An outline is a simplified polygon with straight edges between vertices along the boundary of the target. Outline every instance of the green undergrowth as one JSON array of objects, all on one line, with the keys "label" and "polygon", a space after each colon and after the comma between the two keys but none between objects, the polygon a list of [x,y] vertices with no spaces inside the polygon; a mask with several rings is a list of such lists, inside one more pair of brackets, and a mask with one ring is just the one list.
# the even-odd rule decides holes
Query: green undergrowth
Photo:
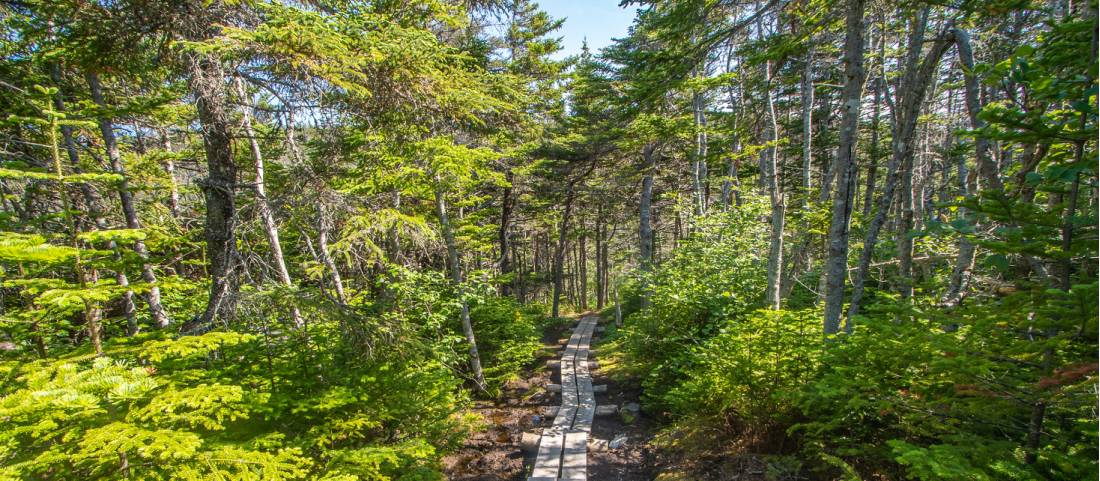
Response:
[{"label": "green undergrowth", "polygon": [[[442,481],[441,458],[459,446],[478,421],[464,412],[474,392],[461,374],[467,369],[466,343],[458,323],[461,305],[443,274],[394,269],[384,277],[385,295],[371,301],[354,300],[342,307],[325,302],[317,291],[294,291],[306,324],[301,329],[286,325],[286,292],[257,290],[246,293],[234,328],[183,336],[156,330],[133,337],[109,336],[104,341],[104,356],[96,356],[88,344],[70,349],[52,341],[51,359],[32,361],[15,357],[0,359],[0,416],[5,428],[0,430],[0,480],[59,479],[54,473],[65,472],[66,479],[239,480]],[[536,361],[545,320],[542,306],[521,306],[515,301],[473,291],[468,297],[490,388],[494,392]]]},{"label": "green undergrowth", "polygon": [[[1086,277],[1068,291],[1020,282],[1011,291],[984,296],[950,309],[937,305],[934,290],[905,303],[890,293],[873,289],[851,334],[823,338],[820,307],[766,309],[762,297],[765,262],[750,253],[767,252],[766,239],[752,213],[759,205],[748,203],[743,214],[716,214],[704,219],[661,266],[624,286],[627,310],[623,329],[613,330],[601,349],[601,365],[613,374],[641,379],[644,409],[664,423],[654,445],[688,460],[703,455],[761,455],[774,468],[790,475],[827,479],[993,480],[998,479],[1089,479],[1097,469],[1095,401],[1097,282]],[[1028,440],[1037,406],[1043,406],[1045,421],[1039,443],[1029,449]]]}]

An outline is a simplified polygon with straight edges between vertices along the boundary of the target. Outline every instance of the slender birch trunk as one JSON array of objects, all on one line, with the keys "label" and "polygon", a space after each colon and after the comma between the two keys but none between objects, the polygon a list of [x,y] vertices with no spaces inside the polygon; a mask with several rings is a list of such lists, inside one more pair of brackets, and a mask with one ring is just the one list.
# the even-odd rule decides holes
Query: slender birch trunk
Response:
[{"label": "slender birch trunk", "polygon": [[[652,221],[652,201],[654,177],[656,168],[656,144],[647,144],[643,149],[643,174],[642,187],[639,199],[639,262],[641,270],[645,272],[652,270],[654,258],[654,237]],[[648,290],[644,289],[641,301],[643,307],[648,306],[649,302]]]},{"label": "slender birch trunk", "polygon": [[[117,188],[126,224],[128,229],[141,229],[141,224],[136,212],[132,194],[129,190],[128,179],[114,132],[113,117],[103,114],[98,118],[98,123],[110,164],[112,172],[122,177]],[[162,305],[160,292],[153,266],[148,260],[149,256],[148,251],[143,240],[138,239],[134,241],[133,249],[143,261],[142,276],[148,287],[145,297],[148,304],[151,318],[155,326],[162,328],[167,327],[171,322]],[[90,87],[92,99],[100,109],[108,109],[97,74],[88,72],[86,79]]]},{"label": "slender birch trunk", "polygon": [[[272,258],[280,283],[287,287],[294,286],[287,267],[282,248],[277,225],[266,194],[265,179],[265,168],[263,156],[253,127],[251,114],[248,109],[252,107],[243,82],[238,76],[235,80],[235,86],[238,97],[243,104],[242,113],[242,119],[243,129],[248,141],[253,161],[255,174],[253,189],[258,212],[264,225],[264,231],[272,251]],[[291,306],[292,323],[300,329],[304,324],[300,311],[297,306]]]},{"label": "slender birch trunk", "polygon": [[328,234],[331,227],[331,222],[328,216],[327,207],[323,199],[317,203],[317,210],[318,248],[318,254],[332,281],[334,290],[340,303],[347,303],[347,298],[342,277],[336,264],[331,255],[328,240]]},{"label": "slender birch trunk", "polygon": [[446,204],[438,176],[436,176],[435,207],[437,216],[439,219],[446,246],[452,282],[454,282],[461,301],[461,324],[468,343],[471,368],[477,388],[485,392],[486,386],[475,335],[470,318],[469,307],[465,297],[462,269],[457,250],[453,229],[448,216]]},{"label": "slender birch trunk", "polygon": [[767,81],[767,100],[770,128],[767,141],[773,144],[765,149],[763,153],[765,179],[772,209],[770,243],[767,270],[767,284],[765,298],[767,305],[773,309],[779,309],[781,302],[781,270],[783,263],[783,236],[785,217],[785,201],[779,187],[779,177],[777,157],[777,150],[774,144],[778,138],[778,126],[774,104],[774,99],[771,91],[773,68],[772,62],[768,60],[765,65],[765,74]]}]

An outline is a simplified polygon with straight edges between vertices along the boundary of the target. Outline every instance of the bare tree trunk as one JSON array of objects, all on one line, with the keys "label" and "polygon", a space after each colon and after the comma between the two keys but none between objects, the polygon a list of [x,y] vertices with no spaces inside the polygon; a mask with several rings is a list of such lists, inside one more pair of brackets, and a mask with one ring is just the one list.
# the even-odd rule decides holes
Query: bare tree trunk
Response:
[{"label": "bare tree trunk", "polygon": [[589,297],[588,290],[587,265],[587,237],[582,230],[578,245],[578,264],[579,270],[578,274],[580,279],[579,286],[579,296],[580,306],[582,310],[587,310]]},{"label": "bare tree trunk", "polygon": [[695,131],[695,140],[696,146],[692,161],[692,175],[694,194],[694,211],[697,216],[701,216],[705,214],[707,206],[704,182],[706,175],[707,137],[706,129],[705,102],[702,95],[698,92],[693,92],[692,99]]},{"label": "bare tree trunk", "polygon": [[[902,299],[910,299],[913,294],[912,258],[913,252],[913,238],[911,234],[914,220],[914,193],[913,172],[915,167],[913,154],[911,153],[902,159],[900,169],[901,177],[900,206],[901,210],[896,235],[897,254],[899,259],[898,278],[898,289]],[[914,137],[912,141],[917,141]]]},{"label": "bare tree trunk", "polygon": [[[479,390],[486,391],[486,387],[475,335],[470,318],[468,304],[465,298],[465,289],[463,285],[463,274],[457,250],[453,229],[450,223],[443,192],[438,186],[435,193],[435,207],[437,216],[440,220],[441,228],[446,246],[452,281],[454,282],[461,301],[461,324],[468,343],[471,368],[473,372],[475,382]],[[440,183],[437,175],[436,184]]]},{"label": "bare tree trunk", "polygon": [[879,101],[881,88],[876,87],[871,126],[870,153],[868,163],[868,167],[865,178],[865,189],[862,213],[865,218],[871,215],[874,198],[875,186],[877,179],[879,149],[880,105]]},{"label": "bare tree trunk", "polygon": [[881,102],[886,85],[884,76],[885,72],[885,32],[880,30],[878,37],[878,48],[880,63],[879,67],[884,70],[875,80],[873,110],[871,122],[870,157],[866,177],[863,208],[862,213],[864,218],[871,217],[879,158],[879,144],[881,116]]},{"label": "bare tree trunk", "polygon": [[[974,61],[968,33],[960,29],[954,29],[952,33],[963,69],[966,107],[972,130],[980,131],[986,124],[979,116],[982,107],[978,92],[979,86],[973,71]],[[970,280],[976,257],[976,246],[964,235],[959,242],[959,250],[947,290],[941,299],[941,303],[947,306],[954,306],[959,304],[964,296]],[[990,156],[991,145],[988,139],[978,135],[975,139],[975,155],[978,161],[979,172],[986,184],[986,188],[994,192],[1002,192],[1003,186],[998,171]],[[960,167],[960,180],[968,197],[974,195],[978,188],[975,182],[968,182],[965,176],[965,162]],[[960,209],[961,216],[967,214],[966,209]]]},{"label": "bare tree trunk", "polygon": [[[785,218],[785,201],[779,187],[779,177],[776,146],[772,145],[764,150],[763,156],[767,187],[772,209],[770,243],[767,270],[767,284],[765,296],[766,303],[773,309],[779,309],[781,302],[781,274],[783,262],[783,234]],[[770,125],[768,141],[774,143],[778,138],[778,126],[771,89],[773,63],[769,60],[765,66],[765,74],[767,81],[767,100]]]},{"label": "bare tree trunk", "polygon": [[[113,172],[121,177],[118,187],[118,191],[123,212],[128,229],[141,229],[141,225],[135,209],[132,195],[129,190],[127,174],[119,151],[117,141],[113,129],[113,120],[111,116],[103,115],[98,118],[98,125],[104,141],[105,147]],[[153,323],[159,328],[166,328],[171,322],[161,303],[160,291],[152,265],[148,260],[149,255],[143,239],[134,240],[133,250],[143,259],[142,276],[145,283],[149,285],[146,297]],[[95,73],[87,73],[86,78],[91,91],[92,98],[98,107],[105,110],[109,108],[106,104],[98,77]]]},{"label": "bare tree trunk", "polygon": [[320,257],[333,282],[333,288],[337,295],[337,300],[341,303],[347,303],[347,299],[341,275],[337,265],[331,257],[328,240],[328,234],[331,227],[331,222],[328,216],[326,205],[324,201],[320,200],[317,204],[318,219],[317,220],[319,257]]},{"label": "bare tree trunk", "polygon": [[[813,64],[814,50],[812,46],[806,53],[805,63],[800,86],[802,118],[802,146],[803,154],[802,183],[804,204],[809,204],[809,192],[812,187],[812,177],[811,173],[812,163],[812,140],[813,136],[812,125],[814,95],[813,76]],[[810,38],[811,44],[814,39]]]},{"label": "bare tree trunk", "polygon": [[595,275],[596,287],[596,306],[597,310],[603,310],[605,303],[604,268],[603,261],[603,248],[604,222],[602,218],[602,206],[598,206],[597,210],[595,239],[595,263],[596,271]]},{"label": "bare tree trunk", "polygon": [[511,262],[510,251],[512,250],[510,233],[514,203],[513,186],[515,179],[513,172],[509,170],[506,174],[507,185],[503,190],[501,206],[501,219],[498,233],[499,249],[500,247],[498,266],[500,274],[505,280],[500,287],[501,295],[507,296],[511,294],[512,288],[515,280],[509,278],[514,272],[514,268]]},{"label": "bare tree trunk", "polygon": [[[168,205],[169,211],[173,218],[179,220],[179,204],[180,200],[178,186],[175,176],[175,162],[170,155],[165,161],[164,167],[169,179],[169,192]],[[173,148],[169,134],[167,130],[161,131],[162,141],[162,148],[169,154],[173,154]]]},{"label": "bare tree trunk", "polygon": [[[722,185],[723,208],[728,211],[732,205],[741,206],[739,172],[741,149],[741,138],[736,134],[737,128],[740,124],[744,105],[742,97],[743,93],[743,81],[742,76],[738,75],[738,84],[737,95],[735,96],[732,82],[726,86],[729,102],[733,111],[731,118],[731,131],[735,132],[733,136],[733,143],[731,155],[727,168],[727,176]],[[731,71],[730,64],[733,57],[731,44],[731,52],[727,56],[726,70]],[[739,63],[737,71],[740,75],[741,67]]]},{"label": "bare tree trunk", "polygon": [[853,212],[856,156],[862,89],[865,74],[863,64],[863,17],[865,5],[864,0],[848,0],[847,5],[846,21],[844,106],[836,168],[837,172],[836,193],[833,199],[832,217],[829,231],[828,254],[825,267],[827,276],[824,327],[824,333],[828,335],[837,333],[840,325],[847,271],[850,219]]},{"label": "bare tree trunk", "polygon": [[950,39],[945,35],[937,39],[923,61],[919,61],[928,17],[928,8],[917,14],[910,32],[904,74],[898,90],[899,100],[896,106],[891,158],[888,164],[884,192],[877,205],[878,210],[868,226],[857,272],[853,280],[853,290],[846,322],[851,323],[853,317],[858,314],[866,280],[870,270],[871,261],[880,230],[884,224],[895,194],[899,167],[908,164],[907,160],[913,155],[913,141],[919,114],[928,85],[940,59],[949,45]]},{"label": "bare tree trunk", "polygon": [[[644,161],[642,187],[639,200],[639,262],[641,270],[645,272],[652,270],[654,257],[654,235],[652,221],[652,205],[653,185],[656,166],[656,144],[647,144],[643,150]],[[649,301],[648,290],[644,289],[641,301],[643,307],[648,306]]]},{"label": "bare tree trunk", "polygon": [[[83,198],[84,207],[83,211],[85,216],[91,217],[91,224],[87,227],[102,230],[109,229],[99,204],[100,198],[98,193],[94,187],[88,183],[80,183],[79,187]],[[68,159],[74,172],[81,173],[79,153],[73,133],[73,127],[63,124],[60,128]],[[136,310],[133,290],[125,289],[122,296],[122,309],[127,322],[127,333],[131,336],[137,334],[139,330],[135,316]],[[61,90],[53,98],[54,108],[59,112],[65,112],[65,106]],[[51,68],[51,77],[60,89],[61,81],[61,68],[54,64]],[[129,282],[125,273],[121,269],[116,274],[116,281],[120,287],[129,288]],[[117,245],[115,241],[111,241],[110,246],[113,251]]]},{"label": "bare tree trunk", "polygon": [[[208,174],[200,184],[204,193],[206,207],[204,233],[211,283],[207,306],[198,323],[207,326],[217,321],[227,322],[234,317],[239,289],[238,269],[241,262],[236,246],[236,213],[235,196],[237,169],[234,158],[230,129],[230,120],[225,71],[218,60],[199,53],[187,54],[186,60],[190,76],[190,88],[195,96],[198,115],[202,129]],[[203,19],[196,18],[192,27],[200,30],[197,39],[210,35]],[[202,7],[195,7],[201,13]]]},{"label": "bare tree trunk", "polygon": [[[282,249],[277,225],[266,195],[264,158],[253,128],[251,113],[248,110],[251,104],[242,80],[237,76],[235,83],[237,94],[243,105],[242,112],[244,132],[248,140],[255,170],[254,190],[257,208],[264,226],[264,231],[272,251],[272,257],[280,283],[288,287],[294,286],[287,267]],[[304,322],[297,306],[291,306],[292,323],[299,328],[304,327]]]},{"label": "bare tree trunk", "polygon": [[575,193],[573,184],[570,182],[567,192],[559,226],[558,237],[554,253],[553,263],[552,267],[553,271],[553,288],[551,304],[552,306],[552,317],[557,318],[560,314],[560,298],[563,291],[564,271],[565,251],[567,244],[567,237],[569,222],[572,212]]},{"label": "bare tree trunk", "polygon": [[622,327],[623,321],[618,285],[616,284],[614,288],[615,314],[615,325],[618,327]]}]

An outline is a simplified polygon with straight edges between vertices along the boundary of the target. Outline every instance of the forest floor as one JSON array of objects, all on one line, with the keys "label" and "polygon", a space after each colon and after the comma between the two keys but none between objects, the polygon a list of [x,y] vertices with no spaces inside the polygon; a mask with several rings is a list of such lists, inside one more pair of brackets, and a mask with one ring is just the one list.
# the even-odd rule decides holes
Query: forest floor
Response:
[{"label": "forest floor", "polygon": [[[543,406],[556,406],[561,402],[557,395],[543,389],[548,383],[560,383],[560,376],[555,370],[545,366],[545,361],[557,355],[560,339],[565,337],[571,324],[554,326],[547,329],[543,337],[545,355],[519,379],[506,384],[499,399],[476,401],[470,411],[484,419],[484,427],[471,435],[459,450],[444,459],[444,472],[451,481],[524,481],[536,452],[523,452],[521,442],[524,432],[538,433],[554,420],[543,411]],[[588,456],[588,474],[590,479],[604,481],[653,481],[658,470],[650,443],[653,437],[653,422],[640,413],[636,416],[613,415],[597,417],[594,422]],[[593,384],[608,384],[608,392],[597,394],[597,405],[614,404],[620,406],[638,402],[640,388],[635,384],[615,380],[599,369],[593,372]],[[617,439],[614,450],[608,443]],[[599,352],[592,357],[599,363]]]}]

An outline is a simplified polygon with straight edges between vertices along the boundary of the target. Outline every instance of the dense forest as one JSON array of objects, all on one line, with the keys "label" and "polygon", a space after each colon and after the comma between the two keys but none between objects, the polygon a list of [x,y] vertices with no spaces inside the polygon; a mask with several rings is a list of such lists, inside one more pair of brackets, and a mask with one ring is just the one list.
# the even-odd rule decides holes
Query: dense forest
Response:
[{"label": "dense forest", "polygon": [[[608,328],[598,348],[641,393],[642,413],[655,423],[652,445],[670,467],[685,460],[755,453],[768,464],[760,479],[1083,480],[1097,477],[1098,252],[1097,3],[1093,0],[623,0],[636,15],[628,34],[608,47],[561,59],[561,24],[530,0],[0,0],[0,480],[444,480],[442,460],[484,422],[467,407],[505,397],[503,386],[544,362],[543,333],[570,323],[576,313],[599,310]],[[665,479],[729,479],[686,471]]]}]

